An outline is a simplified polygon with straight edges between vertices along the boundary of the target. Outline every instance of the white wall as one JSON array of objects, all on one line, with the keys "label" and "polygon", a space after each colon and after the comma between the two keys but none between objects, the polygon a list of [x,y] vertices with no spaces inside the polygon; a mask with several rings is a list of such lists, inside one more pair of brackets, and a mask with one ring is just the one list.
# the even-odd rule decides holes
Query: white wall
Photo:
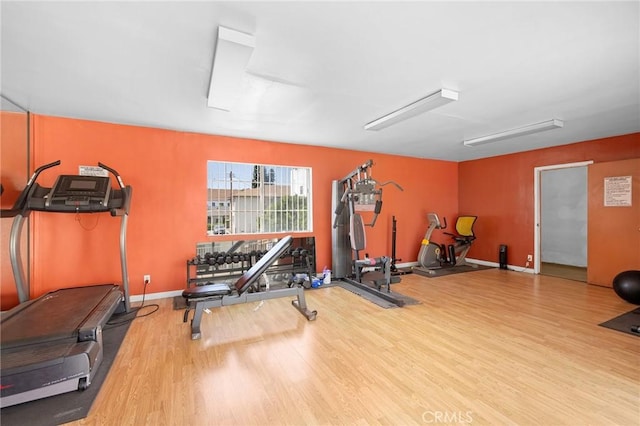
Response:
[{"label": "white wall", "polygon": [[541,261],[583,267],[587,267],[587,166],[549,170],[543,171],[541,176]]}]

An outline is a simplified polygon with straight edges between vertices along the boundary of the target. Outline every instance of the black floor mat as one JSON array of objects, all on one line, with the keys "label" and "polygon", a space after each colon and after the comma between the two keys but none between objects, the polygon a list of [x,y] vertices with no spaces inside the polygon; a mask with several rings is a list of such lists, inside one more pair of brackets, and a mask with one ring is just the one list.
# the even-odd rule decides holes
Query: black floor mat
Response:
[{"label": "black floor mat", "polygon": [[[103,360],[94,377],[91,384],[86,390],[70,392],[5,408],[1,409],[0,416],[2,426],[22,425],[37,426],[43,426],[58,425],[81,419],[86,417],[111,367],[130,326],[130,321],[116,327],[108,325],[103,329]],[[109,321],[116,324],[125,315],[114,315]],[[127,314],[127,318],[131,318],[131,314]]]},{"label": "black floor mat", "polygon": [[616,317],[603,323],[599,324],[601,326],[636,336],[640,336],[640,334],[636,332],[631,331],[632,326],[640,327],[640,308],[636,308],[636,309]]}]

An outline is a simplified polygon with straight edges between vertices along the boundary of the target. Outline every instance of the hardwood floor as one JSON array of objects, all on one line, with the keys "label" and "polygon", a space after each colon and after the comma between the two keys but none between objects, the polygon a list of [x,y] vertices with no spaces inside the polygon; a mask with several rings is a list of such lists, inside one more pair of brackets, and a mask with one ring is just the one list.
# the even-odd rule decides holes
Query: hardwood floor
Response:
[{"label": "hardwood floor", "polygon": [[584,285],[558,278],[492,269],[431,279],[408,274],[392,289],[422,301],[417,305],[385,310],[339,287],[307,291],[308,305],[319,312],[316,322],[308,322],[284,299],[215,309],[203,319],[201,341],[191,341],[189,325],[182,322],[183,311],[173,311],[170,299],[162,300],[159,313],[134,321],[89,416],[73,425],[219,425],[386,424],[397,425],[452,424],[495,425],[640,425],[640,338],[596,325],[635,308],[617,297],[611,288]]},{"label": "hardwood floor", "polygon": [[554,263],[542,262],[540,266],[540,274],[544,275],[548,275],[571,280],[583,282],[587,282],[587,268],[568,265],[558,264]]}]

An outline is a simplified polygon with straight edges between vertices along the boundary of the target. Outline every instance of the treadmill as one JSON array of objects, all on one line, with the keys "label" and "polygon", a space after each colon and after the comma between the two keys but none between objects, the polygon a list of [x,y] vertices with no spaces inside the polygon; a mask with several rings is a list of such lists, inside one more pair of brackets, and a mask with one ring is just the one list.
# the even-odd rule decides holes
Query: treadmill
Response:
[{"label": "treadmill", "polygon": [[[60,175],[51,189],[43,187],[35,182],[42,171],[61,164],[57,161],[37,168],[11,210],[3,210],[3,217],[14,216],[10,237],[10,258],[20,304],[1,315],[0,322],[0,408],[6,407],[67,392],[87,389],[103,360],[102,330],[113,313],[130,313],[126,254],[126,232],[132,188],[124,185],[118,172],[101,163],[97,165],[115,176],[119,188],[112,188],[109,176]],[[107,284],[58,289],[30,301],[30,290],[24,272],[20,255],[20,236],[23,224],[31,211],[66,213],[94,213],[109,212],[112,216],[121,218],[120,237],[120,253],[123,286]]]}]

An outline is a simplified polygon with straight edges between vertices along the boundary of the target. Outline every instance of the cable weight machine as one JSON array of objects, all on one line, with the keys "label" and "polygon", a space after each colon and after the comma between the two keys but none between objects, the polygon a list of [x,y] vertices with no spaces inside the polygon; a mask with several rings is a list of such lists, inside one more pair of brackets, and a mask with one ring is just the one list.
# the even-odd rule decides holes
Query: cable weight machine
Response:
[{"label": "cable weight machine", "polygon": [[397,228],[397,221],[395,215],[392,218],[392,248],[391,271],[391,275],[393,276],[411,274],[412,272],[410,269],[404,268],[401,269],[397,268],[396,263],[397,261],[401,261],[402,259],[396,257],[396,250]]},{"label": "cable weight machine", "polygon": [[[402,186],[392,181],[379,183],[372,176],[371,170],[374,162],[369,160],[356,168],[343,178],[332,182],[332,208],[334,216],[332,231],[332,273],[334,277],[375,295],[399,306],[404,306],[404,300],[394,296],[390,288],[390,283],[400,281],[397,276],[392,277],[391,270],[393,260],[391,256],[369,257],[365,252],[365,257],[361,258],[360,253],[366,249],[366,226],[374,227],[382,208],[382,187],[391,184],[403,191]],[[370,223],[365,223],[360,212],[373,212]],[[379,275],[371,281],[367,275],[375,274]],[[373,267],[374,272],[366,272]],[[369,281],[374,285],[367,285]],[[386,291],[381,290],[386,286]]]}]

